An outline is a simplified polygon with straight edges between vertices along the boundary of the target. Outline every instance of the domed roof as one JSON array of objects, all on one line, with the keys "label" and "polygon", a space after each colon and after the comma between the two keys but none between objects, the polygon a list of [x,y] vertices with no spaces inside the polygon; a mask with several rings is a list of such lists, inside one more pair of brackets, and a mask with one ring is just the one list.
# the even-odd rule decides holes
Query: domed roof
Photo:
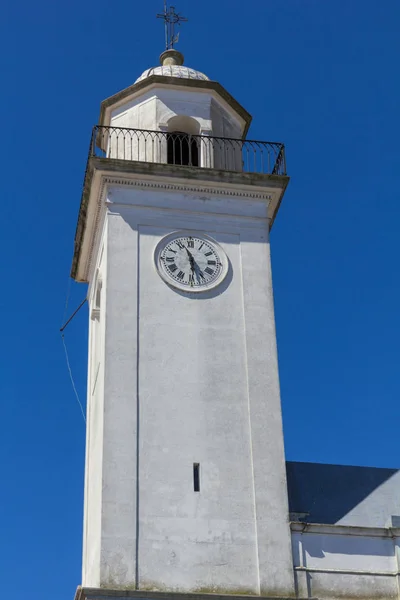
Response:
[{"label": "domed roof", "polygon": [[164,65],[156,67],[148,69],[137,79],[135,83],[137,83],[153,75],[158,75],[168,77],[172,77],[186,79],[198,80],[202,80],[209,81],[209,78],[204,74],[198,71],[182,65]]},{"label": "domed roof", "polygon": [[184,58],[181,53],[174,49],[169,49],[160,56],[160,60],[161,66],[153,67],[147,70],[134,82],[137,83],[153,75],[186,79],[209,81],[209,78],[204,74],[196,70],[183,66]]}]

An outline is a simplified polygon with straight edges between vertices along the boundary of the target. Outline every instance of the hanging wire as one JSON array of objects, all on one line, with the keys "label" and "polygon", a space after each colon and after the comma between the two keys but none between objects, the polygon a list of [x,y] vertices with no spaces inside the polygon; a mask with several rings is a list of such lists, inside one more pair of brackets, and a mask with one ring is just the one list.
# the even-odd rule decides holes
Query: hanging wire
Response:
[{"label": "hanging wire", "polygon": [[60,332],[63,333],[63,332],[76,315],[87,301],[87,298],[85,298],[74,312],[61,328],[60,327]]},{"label": "hanging wire", "polygon": [[63,324],[66,320],[67,313],[69,302],[71,291],[71,285],[72,279],[69,275],[68,279],[66,295],[66,298],[62,322]]},{"label": "hanging wire", "polygon": [[74,381],[70,364],[69,359],[68,353],[65,341],[65,338],[63,333],[61,333],[61,337],[65,353],[66,360],[70,378],[73,389],[74,392],[81,411],[84,422],[86,423],[86,418],[84,412]]},{"label": "hanging wire", "polygon": [[63,319],[63,324],[60,329],[60,332],[64,350],[67,366],[68,371],[74,393],[82,414],[83,419],[86,424],[86,419],[82,404],[79,397],[74,380],[70,363],[69,358],[68,352],[65,340],[64,331],[65,329],[82,307],[86,302],[88,298],[85,298],[67,321],[65,321],[67,314],[69,303],[70,296],[71,292],[71,284],[72,280],[69,276],[68,281],[66,299],[64,310]]}]

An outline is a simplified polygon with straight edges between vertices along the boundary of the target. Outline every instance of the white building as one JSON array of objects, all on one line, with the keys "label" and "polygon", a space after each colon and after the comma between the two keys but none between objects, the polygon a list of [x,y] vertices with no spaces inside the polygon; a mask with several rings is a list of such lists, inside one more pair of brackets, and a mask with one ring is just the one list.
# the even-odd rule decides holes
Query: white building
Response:
[{"label": "white building", "polygon": [[[251,116],[220,84],[183,65],[183,55],[171,49],[161,56],[162,66],[146,71],[134,85],[102,102],[99,125],[94,128],[75,240],[72,276],[78,281],[89,282],[90,331],[83,573],[76,600],[127,597],[165,598],[212,594],[276,597],[364,598],[399,598],[399,475],[395,472],[355,469],[350,475],[346,468],[285,462],[284,456],[269,245],[269,233],[289,180],[286,174],[284,147],[280,144],[245,141]],[[345,477],[358,487],[353,495]]]}]

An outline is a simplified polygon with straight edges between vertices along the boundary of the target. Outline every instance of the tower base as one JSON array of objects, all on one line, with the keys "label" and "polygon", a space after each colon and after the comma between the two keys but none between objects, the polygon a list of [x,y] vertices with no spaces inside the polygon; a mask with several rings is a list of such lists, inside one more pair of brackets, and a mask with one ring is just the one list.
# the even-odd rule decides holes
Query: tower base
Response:
[{"label": "tower base", "polygon": [[[199,593],[158,592],[137,590],[116,590],[106,589],[86,588],[78,586],[75,596],[75,600],[117,600],[121,599],[134,600],[209,600],[245,600],[257,599],[258,600],[293,600],[293,598],[281,597],[264,596],[216,594],[209,593],[205,594]],[[318,600],[315,598],[309,598],[303,600]]]}]

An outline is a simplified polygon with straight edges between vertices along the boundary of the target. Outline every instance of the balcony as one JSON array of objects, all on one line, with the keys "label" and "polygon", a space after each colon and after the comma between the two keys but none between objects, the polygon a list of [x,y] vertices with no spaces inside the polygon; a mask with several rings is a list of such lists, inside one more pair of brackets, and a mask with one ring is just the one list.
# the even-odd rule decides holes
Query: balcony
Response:
[{"label": "balcony", "polygon": [[271,229],[289,180],[286,174],[285,149],[282,143],[226,138],[204,135],[199,136],[176,132],[154,131],[115,127],[95,126],[92,133],[75,238],[75,248],[71,276],[78,281],[90,281],[91,254],[95,241],[96,229],[101,210],[104,176],[116,176],[116,181],[125,182],[125,178],[138,180],[159,178],[180,184],[190,182],[188,188],[196,192],[201,189],[215,193],[231,194],[236,188],[239,196],[257,198],[267,207],[261,218],[268,217]]},{"label": "balcony", "polygon": [[227,138],[204,135],[191,135],[183,133],[100,126],[94,126],[92,133],[89,154],[89,160],[93,157],[118,160],[172,165],[211,169],[231,172],[286,176],[285,148],[282,143]]}]

